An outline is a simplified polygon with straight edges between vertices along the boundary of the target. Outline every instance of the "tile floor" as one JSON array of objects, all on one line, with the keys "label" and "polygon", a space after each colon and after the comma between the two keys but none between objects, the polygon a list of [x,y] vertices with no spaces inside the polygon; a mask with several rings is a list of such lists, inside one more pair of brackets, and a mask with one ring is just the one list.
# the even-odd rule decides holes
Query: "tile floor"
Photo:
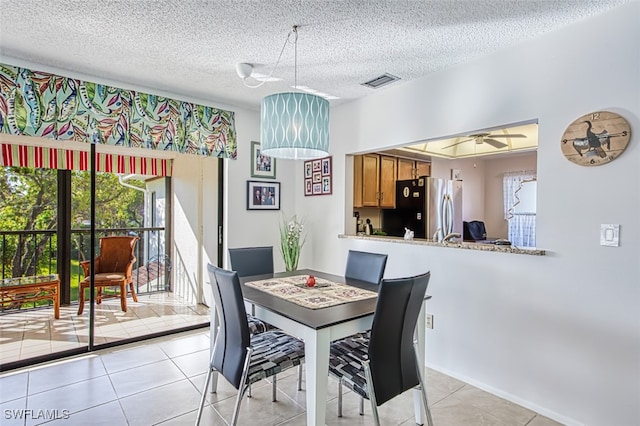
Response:
[{"label": "tile floor", "polygon": [[[53,316],[53,308],[47,308],[5,312],[0,315],[0,364],[7,363],[85,346],[88,342],[89,308],[87,303],[83,315],[77,316],[78,304],[61,307],[60,319],[56,320]],[[127,302],[127,312],[121,312],[119,299],[109,299],[96,306],[96,314],[94,344],[96,345],[168,330],[209,322],[209,310],[206,306],[187,303],[169,292],[138,294],[138,302],[133,302],[130,297]]]},{"label": "tile floor", "polygon": [[[0,375],[1,425],[35,425],[39,424],[64,425],[190,425],[194,422],[208,363],[209,332],[207,328],[112,349],[10,372]],[[488,425],[507,425],[550,426],[558,423],[450,377],[427,369],[428,395],[435,426]],[[243,400],[239,421],[239,425],[305,425],[305,392],[296,390],[296,368],[278,376],[278,402],[271,403],[271,385],[264,381],[253,385],[253,398]],[[337,418],[337,382],[330,378],[327,411],[327,425],[372,425],[370,407],[365,404],[365,417],[358,414],[358,396],[346,391],[344,402],[344,417]],[[233,409],[235,390],[221,378],[217,394],[210,394],[201,425],[226,425]],[[381,423],[385,425],[413,425],[413,396],[409,392],[380,407]]]}]

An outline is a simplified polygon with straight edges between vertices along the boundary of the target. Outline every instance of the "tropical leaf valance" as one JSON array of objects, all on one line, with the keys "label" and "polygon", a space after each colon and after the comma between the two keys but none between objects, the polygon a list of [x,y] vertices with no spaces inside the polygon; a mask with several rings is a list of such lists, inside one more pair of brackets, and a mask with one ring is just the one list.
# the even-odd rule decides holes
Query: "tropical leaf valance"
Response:
[{"label": "tropical leaf valance", "polygon": [[237,146],[234,113],[210,107],[153,95],[12,66],[0,63],[0,133],[40,137],[53,139],[152,149],[224,158],[237,158]]}]

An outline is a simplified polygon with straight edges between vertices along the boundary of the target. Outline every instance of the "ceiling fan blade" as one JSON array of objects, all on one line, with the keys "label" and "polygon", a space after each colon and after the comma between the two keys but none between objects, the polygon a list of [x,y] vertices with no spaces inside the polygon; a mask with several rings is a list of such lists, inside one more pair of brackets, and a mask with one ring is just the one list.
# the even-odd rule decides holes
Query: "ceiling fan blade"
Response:
[{"label": "ceiling fan blade", "polygon": [[440,148],[443,149],[447,149],[458,145],[463,143],[475,140],[476,139],[466,139],[447,146]]},{"label": "ceiling fan blade", "polygon": [[521,134],[499,134],[493,135],[495,134],[490,134],[485,137],[494,138],[525,138],[528,136]]},{"label": "ceiling fan blade", "polygon": [[503,142],[488,138],[483,138],[483,141],[488,144],[494,147],[499,149],[507,146],[507,144],[503,143]]}]

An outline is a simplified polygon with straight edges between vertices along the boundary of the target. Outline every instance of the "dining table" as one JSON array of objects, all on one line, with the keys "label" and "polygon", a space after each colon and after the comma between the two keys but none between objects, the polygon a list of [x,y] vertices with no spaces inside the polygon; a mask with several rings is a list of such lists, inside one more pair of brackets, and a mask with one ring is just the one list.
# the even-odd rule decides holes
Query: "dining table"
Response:
[{"label": "dining table", "polygon": [[[371,328],[377,300],[378,285],[346,278],[342,276],[330,274],[320,271],[305,269],[271,274],[241,277],[240,281],[246,305],[254,316],[275,327],[304,341],[305,347],[305,380],[307,425],[325,425],[325,413],[327,401],[329,355],[331,342]],[[299,280],[300,284],[291,284],[310,296],[321,290],[322,283],[332,283],[327,285],[344,284],[348,292],[342,290],[342,294],[353,294],[355,301],[346,296],[336,304],[329,306],[319,305],[314,307],[289,298],[276,295],[265,288],[271,285],[279,285],[284,282],[291,283],[293,279]],[[425,308],[423,304],[418,321],[422,326],[416,326],[419,356],[424,361],[425,337]],[[416,423],[421,425],[426,417],[419,390],[415,390],[414,397]],[[319,286],[306,289],[304,283],[311,274],[317,281]],[[212,343],[215,338],[216,311],[212,308]],[[328,298],[305,297],[312,302]],[[212,389],[217,385],[214,378]]]}]

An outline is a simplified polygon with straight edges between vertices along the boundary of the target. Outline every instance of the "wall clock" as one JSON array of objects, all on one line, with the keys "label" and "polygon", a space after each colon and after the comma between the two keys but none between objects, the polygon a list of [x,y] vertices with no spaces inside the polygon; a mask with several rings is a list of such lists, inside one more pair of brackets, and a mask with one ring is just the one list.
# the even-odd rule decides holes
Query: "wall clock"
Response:
[{"label": "wall clock", "polygon": [[567,159],[579,165],[586,166],[595,166],[611,162],[623,152],[629,143],[631,134],[629,123],[618,114],[606,111],[600,111],[587,114],[577,119],[569,125],[562,136],[561,145],[562,152]]}]

